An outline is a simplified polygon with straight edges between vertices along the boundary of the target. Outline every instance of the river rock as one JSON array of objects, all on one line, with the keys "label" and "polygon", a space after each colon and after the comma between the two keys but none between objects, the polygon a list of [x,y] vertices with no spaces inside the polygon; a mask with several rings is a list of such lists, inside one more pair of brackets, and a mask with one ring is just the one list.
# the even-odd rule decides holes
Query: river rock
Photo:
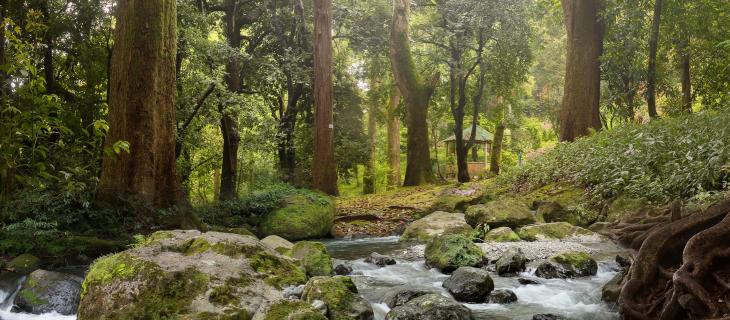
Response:
[{"label": "river rock", "polygon": [[302,298],[306,302],[311,303],[316,300],[323,300],[327,305],[327,318],[331,319],[352,320],[366,320],[373,319],[374,315],[372,307],[369,302],[357,294],[357,288],[350,278],[345,276],[336,276],[332,277],[315,277],[310,279],[305,288]]},{"label": "river rock", "polygon": [[36,270],[39,266],[40,260],[36,257],[31,254],[22,254],[10,260],[6,267],[8,269],[19,274],[27,275]]},{"label": "river rock", "polygon": [[349,275],[353,272],[353,270],[352,266],[347,263],[340,263],[335,266],[334,271],[335,274],[344,276]]},{"label": "river rock", "polygon": [[561,240],[583,242],[599,242],[604,240],[605,238],[596,233],[584,228],[578,227],[566,222],[552,222],[554,223],[535,224],[525,226],[517,230],[517,233],[520,238],[527,241],[548,241]]},{"label": "river rock", "polygon": [[551,314],[535,314],[534,316],[533,314],[532,320],[564,320],[566,319],[562,317],[557,315]]},{"label": "river rock", "polygon": [[282,254],[288,254],[294,246],[294,244],[287,240],[276,235],[271,235],[261,239],[262,243],[271,249],[276,251]]},{"label": "river rock", "polygon": [[404,285],[389,290],[382,299],[382,303],[386,304],[391,309],[395,307],[400,306],[405,304],[411,300],[417,297],[428,294],[439,293],[434,288],[420,287],[408,285]]},{"label": "river rock", "polygon": [[459,303],[451,299],[438,294],[428,294],[414,298],[404,305],[398,306],[394,308],[386,315],[386,319],[391,320],[442,320],[446,319],[453,320],[473,320],[471,310]]},{"label": "river rock", "polygon": [[516,242],[521,241],[520,237],[509,227],[501,227],[494,229],[490,230],[484,237],[484,241],[489,242]]},{"label": "river rock", "polygon": [[539,284],[541,283],[535,280],[524,278],[518,278],[518,283],[520,283],[522,285],[532,285]]},{"label": "river rock", "polygon": [[488,299],[489,303],[502,304],[508,304],[516,302],[518,300],[516,295],[513,291],[506,289],[498,289],[491,292]]},{"label": "river rock", "polygon": [[489,294],[494,288],[494,282],[486,270],[470,267],[460,267],[447,279],[443,283],[443,287],[447,289],[457,301],[465,302],[480,303],[485,301]]},{"label": "river rock", "polygon": [[449,273],[460,267],[468,266],[473,267],[479,266],[485,261],[484,253],[467,236],[461,235],[446,235],[432,239],[425,249],[425,259],[427,265],[438,269],[445,273]]},{"label": "river rock", "polygon": [[382,255],[376,252],[373,252],[363,261],[374,264],[380,267],[384,267],[388,265],[392,265],[396,264],[396,260],[393,258],[389,256]]},{"label": "river rock", "polygon": [[520,248],[511,248],[501,255],[499,259],[495,262],[496,268],[496,272],[501,276],[512,276],[516,275],[520,272],[525,271],[526,267],[527,260],[524,254]]},{"label": "river rock", "polygon": [[265,312],[261,312],[266,314],[265,318],[260,318],[268,320],[270,319],[303,320],[327,320],[327,318],[321,311],[316,309],[317,306],[305,302],[300,300],[280,300],[267,307]]},{"label": "river rock", "polygon": [[579,220],[574,211],[567,209],[557,202],[545,202],[540,204],[538,208],[536,213],[539,221],[541,219],[545,222],[549,223],[554,222],[567,222],[573,224],[578,224]]},{"label": "river rock", "polygon": [[466,210],[465,217],[468,224],[474,227],[481,224],[487,224],[490,228],[509,227],[513,229],[521,227],[530,224],[534,224],[536,221],[528,206],[522,202],[511,198],[504,198],[481,205],[475,205],[470,207]]},{"label": "river rock", "polygon": [[277,235],[290,241],[294,241],[317,238],[323,238],[330,235],[331,230],[334,223],[334,205],[332,201],[329,197],[315,193],[307,195],[293,195],[285,198],[283,207],[265,215],[258,227],[260,233],[266,236],[273,235]]},{"label": "river rock", "polygon": [[318,242],[302,241],[296,243],[291,250],[291,257],[292,257],[300,261],[301,266],[309,277],[318,276],[326,276],[333,275],[332,259],[324,245]]},{"label": "river rock", "polygon": [[463,213],[451,213],[440,211],[436,211],[423,218],[410,223],[401,236],[400,241],[417,241],[424,242],[434,237],[449,234],[470,234],[473,230],[471,226],[467,224]]},{"label": "river rock", "polygon": [[14,303],[16,311],[36,314],[40,314],[54,312],[64,315],[71,315],[75,314],[78,307],[81,288],[82,278],[73,275],[62,273],[43,270],[39,269],[31,273],[24,282],[18,294],[16,295]]},{"label": "river rock", "polygon": [[306,275],[299,267],[296,260],[279,254],[253,237],[217,232],[202,233],[194,230],[186,231],[158,231],[139,242],[135,248],[97,259],[92,265],[84,281],[78,313],[78,320],[113,318],[117,319],[206,318],[237,317],[246,319],[252,316],[261,316],[265,307],[283,298],[282,288],[306,283]]},{"label": "river rock", "polygon": [[614,303],[618,301],[622,288],[622,284],[625,274],[624,272],[618,272],[613,278],[602,287],[602,295],[601,297],[604,302]]},{"label": "river rock", "polygon": [[298,286],[291,286],[284,288],[282,294],[284,298],[289,299],[295,298],[296,299],[300,299],[303,293],[305,285],[300,285]]},{"label": "river rock", "polygon": [[618,254],[615,258],[615,260],[620,267],[626,269],[630,268],[630,267],[632,263],[631,258],[627,255],[622,254]]},{"label": "river rock", "polygon": [[559,278],[572,278],[597,275],[597,262],[588,254],[580,252],[567,251],[550,258],[550,260],[542,263],[538,266],[534,274],[539,277],[548,279]]}]

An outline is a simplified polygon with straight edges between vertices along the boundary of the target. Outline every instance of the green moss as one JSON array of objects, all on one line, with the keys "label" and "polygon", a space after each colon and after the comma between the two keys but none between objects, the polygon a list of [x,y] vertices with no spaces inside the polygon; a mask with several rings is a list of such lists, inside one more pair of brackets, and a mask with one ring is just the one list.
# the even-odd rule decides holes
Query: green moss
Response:
[{"label": "green moss", "polygon": [[535,241],[545,239],[563,239],[572,235],[573,233],[574,226],[566,222],[557,222],[553,223],[550,223],[526,226],[518,229],[517,233],[520,238],[527,241]]},{"label": "green moss", "polygon": [[153,233],[146,237],[142,235],[134,235],[135,241],[132,247],[136,248],[148,246],[153,244],[158,243],[163,240],[172,238],[173,236],[172,232],[168,231],[158,231]]},{"label": "green moss", "polygon": [[7,268],[21,274],[28,274],[38,269],[40,261],[37,257],[26,253],[27,254],[22,254],[14,258],[7,264]]},{"label": "green moss", "polygon": [[426,262],[429,266],[437,268],[445,272],[450,272],[460,267],[467,266],[476,266],[482,263],[484,259],[484,253],[466,235],[445,235],[433,239],[426,247],[425,254]]},{"label": "green moss", "polygon": [[236,278],[231,278],[227,279],[224,285],[214,288],[211,292],[208,299],[212,303],[220,306],[233,305],[237,305],[241,302],[238,293],[238,289],[246,287],[251,284],[252,280],[245,277],[238,277]]},{"label": "green moss", "polygon": [[327,318],[316,311],[308,304],[300,300],[281,300],[271,306],[264,320],[281,320],[286,319],[309,320],[326,320]]},{"label": "green moss", "polygon": [[228,310],[224,313],[204,312],[197,314],[192,319],[199,320],[250,320],[251,317],[246,309],[236,308],[234,309]]},{"label": "green moss", "polygon": [[308,196],[302,195],[289,196],[286,200],[286,206],[266,215],[263,220],[259,225],[259,229],[262,234],[269,235],[277,235],[288,240],[292,241],[323,237],[329,234],[333,224],[334,218],[334,205],[330,198],[319,194],[313,194]]},{"label": "green moss", "polygon": [[291,256],[300,261],[301,266],[309,277],[318,276],[327,276],[333,274],[332,259],[323,243],[306,241],[300,241],[294,245],[291,251]]},{"label": "green moss", "polygon": [[265,282],[279,289],[285,287],[283,286],[304,284],[306,281],[306,275],[299,267],[292,262],[271,255],[263,251],[256,253],[249,257],[249,261],[250,265],[256,272],[260,274]]},{"label": "green moss", "polygon": [[550,259],[556,262],[568,266],[577,267],[584,263],[588,260],[592,260],[591,256],[583,252],[572,251],[568,252],[564,252],[553,257]]},{"label": "green moss", "polygon": [[517,242],[522,240],[513,230],[508,227],[503,227],[501,228],[493,229],[486,234],[484,238],[485,241],[500,242]]},{"label": "green moss", "polygon": [[324,301],[328,307],[328,314],[330,319],[354,319],[344,316],[350,308],[357,295],[357,288],[350,277],[342,276],[337,276],[333,277],[314,277],[308,282],[303,294],[302,299],[309,303],[318,300]]},{"label": "green moss", "polygon": [[120,253],[99,258],[91,265],[82,285],[81,298],[82,300],[86,294],[90,285],[99,286],[103,286],[109,282],[114,280],[121,281],[132,279],[139,274],[144,273],[157,271],[159,267],[153,263],[132,257],[124,253]]},{"label": "green moss", "polygon": [[210,226],[208,230],[212,231],[235,234],[253,237],[257,239],[259,238],[248,228],[242,227],[233,228],[218,226]]},{"label": "green moss", "polygon": [[211,248],[210,242],[201,237],[197,237],[187,241],[187,242],[182,245],[181,252],[185,255],[192,255],[205,252]]},{"label": "green moss", "polygon": [[465,218],[468,224],[474,227],[483,224],[487,224],[490,228],[509,227],[514,229],[525,225],[535,223],[535,218],[530,211],[529,207],[519,200],[505,197],[495,201],[490,202],[486,204],[472,206],[467,209],[465,213]]},{"label": "green moss", "polygon": [[25,288],[19,292],[19,294],[24,300],[32,305],[38,306],[39,305],[47,304],[49,302],[48,301],[37,296],[35,292],[31,289],[36,286],[32,284],[31,288]]}]

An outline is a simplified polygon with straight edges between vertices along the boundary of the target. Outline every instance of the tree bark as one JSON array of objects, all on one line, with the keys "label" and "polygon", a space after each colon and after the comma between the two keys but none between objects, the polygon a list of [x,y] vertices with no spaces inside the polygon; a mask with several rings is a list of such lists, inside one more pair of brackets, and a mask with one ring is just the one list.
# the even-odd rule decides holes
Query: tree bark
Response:
[{"label": "tree bark", "polygon": [[599,59],[602,53],[603,45],[604,26],[599,19],[599,14],[602,4],[602,0],[562,0],[567,34],[567,51],[564,93],[560,117],[560,140],[565,141],[572,141],[581,136],[589,134],[591,129],[600,130],[602,126],[600,116],[600,63]]},{"label": "tree bark", "polygon": [[[12,193],[14,186],[15,179],[14,176],[13,168],[8,166],[9,167],[0,168],[0,200]],[[5,18],[7,9],[6,0],[0,0],[0,22],[3,26],[2,30],[0,30],[0,65],[5,65],[5,41],[4,24],[1,23]],[[0,70],[0,110],[4,110],[6,108],[7,100],[7,91],[6,84],[7,76],[4,71]],[[4,136],[10,134],[4,124],[4,116],[2,112],[0,112],[0,136]]]},{"label": "tree bark", "polygon": [[363,179],[363,194],[372,194],[376,192],[376,177],[375,173],[376,151],[376,116],[379,100],[375,92],[378,88],[379,85],[376,79],[376,75],[372,74],[370,82],[370,96],[368,116],[368,146],[369,150],[368,155],[368,160],[365,167],[365,171]]},{"label": "tree bark", "polygon": [[[130,152],[104,157],[98,199],[99,203],[114,204],[125,198],[131,198],[159,208],[168,208],[174,206],[189,207],[187,200],[179,184],[175,158],[175,93],[176,17],[176,0],[120,0],[117,6],[117,21],[115,33],[115,48],[112,59],[110,104],[109,109],[109,128],[105,148],[112,148],[116,141],[129,141]],[[171,224],[185,227],[194,224],[185,214]],[[134,60],[135,66],[131,68],[129,62]]]},{"label": "tree bark", "polygon": [[331,195],[338,195],[336,165],[334,151],[333,99],[332,62],[332,37],[331,33],[332,23],[332,5],[331,0],[314,0],[314,27],[315,37],[314,60],[314,88],[315,114],[315,127],[313,169],[313,188]]},{"label": "tree bark", "polygon": [[688,113],[692,113],[692,101],[693,103],[691,84],[691,56],[689,42],[689,36],[681,43],[681,69],[682,91],[682,101],[684,110]]},{"label": "tree bark", "polygon": [[398,187],[401,183],[400,160],[401,149],[400,151],[400,120],[397,114],[397,110],[400,102],[401,97],[400,92],[396,86],[393,91],[386,114],[387,114],[388,154],[389,171],[388,178],[388,187],[391,189]]},{"label": "tree bark", "polygon": [[658,47],[663,0],[655,0],[652,24],[651,28],[649,48],[647,79],[647,89],[646,93],[647,97],[648,111],[650,117],[655,118],[658,116],[656,104],[656,62]]},{"label": "tree bark", "polygon": [[390,56],[394,77],[406,104],[407,112],[406,119],[407,131],[407,163],[404,186],[413,186],[435,182],[430,160],[430,155],[427,118],[428,106],[433,90],[432,86],[426,85],[418,74],[410,51],[408,17],[410,0],[393,0],[394,11],[392,24]]},{"label": "tree bark", "polygon": [[491,152],[490,171],[491,173],[496,175],[500,173],[501,156],[504,137],[505,127],[504,123],[500,123],[496,128]]}]

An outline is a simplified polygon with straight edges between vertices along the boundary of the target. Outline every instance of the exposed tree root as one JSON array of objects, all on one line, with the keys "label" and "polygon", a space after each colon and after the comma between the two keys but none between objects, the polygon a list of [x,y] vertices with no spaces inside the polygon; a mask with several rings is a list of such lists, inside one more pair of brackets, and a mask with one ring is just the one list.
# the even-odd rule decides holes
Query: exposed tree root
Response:
[{"label": "exposed tree root", "polygon": [[730,237],[730,200],[726,200],[704,211],[682,218],[675,206],[664,211],[658,216],[632,217],[607,231],[616,239],[639,250],[628,274],[628,279],[621,293],[624,319],[654,320],[705,319],[730,319]]}]

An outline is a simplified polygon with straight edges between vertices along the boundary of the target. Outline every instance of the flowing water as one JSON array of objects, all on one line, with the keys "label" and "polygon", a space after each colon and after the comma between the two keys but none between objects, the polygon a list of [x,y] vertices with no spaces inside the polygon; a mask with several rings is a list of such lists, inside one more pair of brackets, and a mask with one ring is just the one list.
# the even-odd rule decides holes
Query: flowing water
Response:
[{"label": "flowing water", "polygon": [[[598,273],[595,277],[576,279],[541,279],[534,276],[534,267],[518,276],[538,281],[539,285],[519,285],[517,277],[507,278],[492,274],[496,289],[508,289],[514,291],[518,298],[518,303],[505,305],[493,304],[467,304],[477,320],[498,319],[532,319],[533,314],[548,313],[560,315],[569,319],[592,320],[611,320],[620,318],[611,306],[601,301],[601,287],[618,272],[618,266],[612,259],[619,248],[604,244],[593,244],[593,248],[603,253],[598,255],[599,265]],[[377,320],[383,320],[389,308],[380,302],[385,293],[395,286],[404,285],[415,285],[431,287],[448,295],[441,285],[448,276],[426,266],[424,260],[413,254],[406,245],[399,243],[397,237],[351,240],[334,240],[326,242],[329,250],[336,259],[350,263],[353,268],[353,279],[362,295],[373,304]],[[363,261],[372,251],[396,257],[397,264],[381,268]]]},{"label": "flowing water", "polygon": [[[508,289],[514,291],[518,298],[518,303],[505,305],[491,304],[467,304],[477,320],[531,319],[533,314],[548,313],[560,315],[570,319],[591,320],[612,320],[620,318],[611,307],[600,300],[602,286],[616,274],[618,267],[612,259],[618,250],[615,246],[594,244],[594,248],[603,254],[597,255],[599,262],[598,274],[594,277],[568,280],[557,279],[547,280],[534,277],[534,268],[520,275],[520,277],[539,281],[537,285],[520,285],[516,277],[510,278],[502,277],[492,274],[496,289]],[[424,260],[412,246],[399,242],[397,237],[349,240],[324,240],[326,245],[337,262],[347,261],[353,268],[353,279],[362,295],[373,304],[377,320],[383,320],[388,311],[388,307],[380,302],[385,293],[395,286],[404,285],[414,285],[431,287],[447,295],[441,284],[448,276],[426,266]],[[11,312],[13,298],[19,289],[22,279],[17,277],[8,279],[0,279],[0,320],[75,320],[76,316],[65,316],[54,314],[35,315]],[[372,252],[390,255],[397,259],[397,264],[381,268],[362,260]]]}]

